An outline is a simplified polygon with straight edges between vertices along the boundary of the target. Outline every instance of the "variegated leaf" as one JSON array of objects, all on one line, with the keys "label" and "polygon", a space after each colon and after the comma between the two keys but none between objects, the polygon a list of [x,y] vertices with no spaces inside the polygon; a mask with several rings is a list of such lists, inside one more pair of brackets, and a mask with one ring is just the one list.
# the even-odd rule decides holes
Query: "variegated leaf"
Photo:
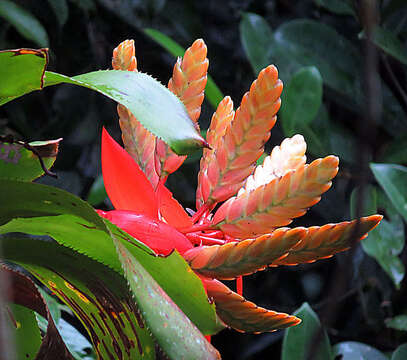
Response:
[{"label": "variegated leaf", "polygon": [[294,229],[284,228],[279,228],[271,234],[266,234],[254,239],[244,240],[240,242],[232,242],[222,245],[202,246],[193,248],[184,253],[184,257],[189,263],[192,269],[200,274],[209,277],[221,279],[232,279],[242,275],[247,275],[263,269],[278,259],[283,258],[287,255],[291,248],[298,244],[307,232],[305,228],[298,228]]},{"label": "variegated leaf", "polygon": [[[122,132],[122,137],[125,148],[132,158],[137,162],[148,178],[154,187],[158,184],[158,176],[155,169],[155,160],[154,156],[156,137],[142,126],[141,124],[127,108],[119,104],[117,108],[119,116],[119,122]],[[112,65],[115,70],[137,71],[137,61],[135,55],[134,40],[126,40],[120,44],[113,52]]]},{"label": "variegated leaf", "polygon": [[[196,127],[199,131],[199,126],[197,122],[201,111],[201,107],[204,97],[204,92],[207,80],[207,73],[209,62],[207,58],[207,47],[202,39],[197,39],[186,51],[182,59],[178,58],[176,64],[174,65],[172,78],[169,80],[168,89],[178,96],[185,106],[190,117],[195,124]],[[162,179],[179,168],[182,164],[186,157],[177,155],[161,140],[157,138],[156,151],[157,162],[156,165],[156,171],[160,173]]]},{"label": "variegated leaf", "polygon": [[218,316],[227,324],[234,329],[241,332],[259,333],[264,332],[270,332],[299,324],[301,320],[294,316],[269,310],[258,306],[239,295],[217,280],[213,279],[201,278],[207,291],[208,297],[213,298]]},{"label": "variegated leaf", "polygon": [[360,221],[356,220],[343,222],[335,224],[327,224],[321,227],[317,226],[310,227],[307,234],[300,243],[293,247],[285,258],[278,259],[273,262],[272,266],[283,265],[296,265],[302,263],[306,263],[313,262],[319,259],[328,258],[339,252],[349,249],[355,242],[366,237],[368,232],[378,225],[383,216],[379,215],[374,215],[366,217],[360,218]]},{"label": "variegated leaf", "polygon": [[[216,149],[218,146],[218,142],[224,135],[227,128],[233,120],[235,113],[233,107],[233,103],[230,97],[226,96],[219,104],[216,111],[213,115],[207,134],[206,140],[212,149]],[[211,190],[206,187],[211,184],[207,181],[207,173],[212,152],[210,149],[203,149],[203,155],[200,164],[200,171],[198,175],[198,183],[196,195],[196,206],[198,210],[203,205],[204,201],[202,193],[207,193]]]},{"label": "variegated leaf", "polygon": [[334,155],[322,159],[318,159],[307,165],[302,165],[298,169],[289,172],[280,178],[276,178],[270,182],[251,191],[244,191],[241,195],[231,198],[220,207],[214,216],[213,223],[226,234],[239,238],[250,238],[273,231],[274,228],[290,224],[294,218],[301,216],[306,213],[307,209],[318,202],[322,194],[330,188],[332,179],[337,174],[339,161]]},{"label": "variegated leaf", "polygon": [[241,105],[237,110],[233,120],[226,129],[225,133],[217,142],[207,158],[209,165],[206,171],[201,174],[201,190],[203,201],[209,205],[225,200],[236,193],[243,184],[244,180],[253,172],[257,159],[261,156],[264,150],[264,145],[270,136],[270,131],[276,121],[276,115],[281,103],[280,96],[283,86],[279,79],[277,69],[271,65],[260,72],[257,80],[253,82],[249,92],[244,95]]}]

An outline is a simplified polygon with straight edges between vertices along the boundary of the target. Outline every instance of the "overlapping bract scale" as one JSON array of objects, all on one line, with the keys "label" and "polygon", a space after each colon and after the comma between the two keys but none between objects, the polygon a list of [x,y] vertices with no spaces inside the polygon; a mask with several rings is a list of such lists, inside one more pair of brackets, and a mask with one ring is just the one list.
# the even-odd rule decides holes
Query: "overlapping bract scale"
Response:
[{"label": "overlapping bract scale", "polygon": [[209,165],[206,171],[201,174],[200,183],[203,203],[212,204],[226,200],[237,192],[247,178],[253,171],[257,160],[264,151],[264,145],[270,137],[270,131],[276,121],[276,115],[281,103],[280,96],[283,86],[279,79],[277,69],[271,64],[259,73],[257,80],[253,82],[249,92],[245,94],[232,122],[227,126],[225,133],[217,142],[207,158]]},{"label": "overlapping bract scale", "polygon": [[[204,97],[204,91],[207,80],[207,73],[209,62],[207,58],[207,49],[203,39],[197,39],[186,51],[182,59],[178,58],[173,70],[173,74],[168,84],[168,89],[178,96],[185,106],[191,119],[195,124],[196,127],[199,131],[199,126],[197,122],[201,111],[201,107]],[[156,153],[157,159],[156,166],[156,170],[160,175],[162,179],[179,168],[186,157],[177,155],[161,140],[157,138],[156,147]]]},{"label": "overlapping bract scale", "polygon": [[[155,147],[156,137],[146,129],[142,125],[127,108],[119,104],[117,108],[122,135],[123,142],[126,150],[130,155],[138,164],[154,187],[157,185],[159,179],[155,169]],[[135,55],[134,40],[126,40],[119,45],[113,52],[112,65],[115,70],[137,71],[137,61]]]},{"label": "overlapping bract scale", "polygon": [[309,207],[319,202],[321,195],[331,187],[331,180],[337,175],[339,159],[333,155],[322,159],[318,159],[307,165],[303,165],[296,169],[287,173],[280,178],[276,178],[265,185],[262,185],[251,191],[245,191],[240,195],[233,197],[224,203],[214,215],[213,223],[226,234],[240,239],[251,238],[262,234],[271,232],[274,228],[290,224],[295,217],[303,216]]},{"label": "overlapping bract scale", "polygon": [[277,260],[273,262],[273,266],[282,265],[296,265],[302,263],[306,263],[313,262],[317,260],[330,257],[337,253],[348,249],[357,241],[366,237],[368,232],[378,225],[382,218],[382,215],[372,215],[372,216],[360,218],[359,220],[348,221],[335,224],[327,224],[323,226],[314,226],[309,228],[306,236],[295,246],[291,249],[286,257]]},{"label": "overlapping bract scale", "polygon": [[207,290],[208,297],[212,298],[215,303],[218,316],[229,326],[238,331],[254,333],[269,332],[285,328],[299,324],[301,320],[294,316],[283,313],[275,312],[258,306],[232,291],[227,286],[214,279],[201,278]]},{"label": "overlapping bract scale", "polygon": [[242,275],[247,275],[263,269],[275,261],[287,255],[292,248],[298,244],[307,232],[305,228],[297,228],[293,229],[285,228],[279,228],[271,234],[266,234],[254,239],[250,239],[239,242],[231,242],[224,245],[217,245],[196,247],[188,251],[183,255],[193,270],[205,276],[220,279],[233,279]]}]

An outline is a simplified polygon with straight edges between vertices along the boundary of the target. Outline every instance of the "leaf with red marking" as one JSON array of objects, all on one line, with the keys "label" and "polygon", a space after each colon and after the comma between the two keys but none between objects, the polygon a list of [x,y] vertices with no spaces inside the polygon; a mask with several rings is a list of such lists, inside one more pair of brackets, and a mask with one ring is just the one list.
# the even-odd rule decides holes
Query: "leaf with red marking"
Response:
[{"label": "leaf with red marking", "polygon": [[202,278],[207,290],[208,296],[214,300],[216,307],[217,313],[224,322],[237,331],[255,333],[270,332],[299,324],[301,320],[294,316],[269,310],[258,306],[232,291],[225,285],[214,279]]},{"label": "leaf with red marking", "polygon": [[307,233],[306,228],[297,228],[293,229],[285,228],[279,228],[271,234],[266,234],[254,239],[244,240],[240,242],[230,242],[224,245],[219,245],[195,247],[184,254],[184,258],[188,261],[193,270],[205,276],[221,279],[232,279],[242,275],[247,275],[259,270],[262,270],[276,260],[286,256],[292,248],[296,246]]},{"label": "leaf with red marking", "polygon": [[[130,155],[138,164],[154,187],[158,184],[158,176],[155,169],[155,157],[154,157],[156,137],[143,126],[130,111],[124,106],[119,104],[117,108],[124,146],[126,150]],[[112,64],[113,70],[123,70],[137,72],[137,61],[135,55],[134,40],[125,40],[116,47],[113,52]]]},{"label": "leaf with red marking", "polygon": [[257,80],[253,82],[249,92],[244,95],[240,106],[237,110],[233,120],[226,129],[225,133],[216,144],[207,157],[208,167],[207,171],[201,174],[201,192],[204,202],[210,205],[223,201],[236,193],[243,184],[244,180],[253,172],[257,159],[264,153],[264,145],[270,136],[270,131],[276,121],[276,115],[281,103],[280,96],[283,86],[279,79],[277,69],[271,65],[260,72]]},{"label": "leaf with red marking", "polygon": [[154,218],[158,217],[158,209],[154,189],[136,162],[132,159],[128,153],[113,140],[105,129],[103,129],[102,140],[102,169],[105,187],[109,197],[116,209],[125,210],[129,210],[148,215]]},{"label": "leaf with red marking", "polygon": [[155,359],[154,343],[138,312],[137,308],[129,292],[125,279],[120,275],[106,266],[83,255],[45,239],[21,234],[12,233],[0,236],[0,243],[2,247],[2,259],[16,263],[22,266],[47,287],[66,304],[81,321],[88,333],[99,359],[104,360],[121,359],[125,360],[144,359]]},{"label": "leaf with red marking", "polygon": [[383,217],[380,215],[371,215],[373,216],[363,217],[359,220],[348,221],[335,224],[327,224],[321,227],[317,226],[310,227],[306,236],[295,246],[291,249],[286,257],[277,260],[273,262],[272,266],[285,265],[296,265],[302,263],[309,263],[321,259],[330,257],[337,253],[348,249],[358,241],[366,237],[368,232],[377,226]]},{"label": "leaf with red marking", "polygon": [[304,215],[309,207],[319,202],[321,195],[330,188],[332,179],[337,174],[339,159],[334,156],[329,156],[323,159],[318,159],[307,165],[302,165],[298,169],[289,172],[280,178],[276,178],[268,183],[260,186],[251,191],[244,191],[239,195],[230,199],[221,206],[215,214],[213,221],[216,226],[227,234],[239,238],[249,238],[273,231],[274,228],[290,224],[292,219]]},{"label": "leaf with red marking", "polygon": [[[186,50],[182,59],[178,58],[174,66],[172,78],[169,80],[168,89],[174,93],[184,104],[189,116],[194,123],[197,130],[199,130],[199,126],[197,122],[200,115],[202,103],[204,99],[204,92],[207,80],[207,73],[209,62],[207,58],[207,47],[202,39],[198,39]],[[186,157],[177,155],[161,140],[157,138],[156,154],[159,165],[159,172],[161,177],[164,178],[179,168]]]}]

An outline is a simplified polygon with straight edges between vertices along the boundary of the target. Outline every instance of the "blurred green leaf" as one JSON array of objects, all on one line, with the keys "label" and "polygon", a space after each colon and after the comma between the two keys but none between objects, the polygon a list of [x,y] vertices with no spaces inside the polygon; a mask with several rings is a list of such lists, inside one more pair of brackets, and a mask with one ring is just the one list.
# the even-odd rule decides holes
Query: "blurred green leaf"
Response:
[{"label": "blurred green leaf", "polygon": [[[328,337],[324,329],[322,329],[318,316],[311,308],[308,303],[304,303],[299,309],[292,314],[298,317],[303,321],[298,325],[287,329],[284,336],[282,348],[282,355],[281,360],[307,360],[310,355],[309,351],[313,351],[311,358],[314,360],[328,360],[333,359],[331,352],[331,348]],[[315,342],[319,340],[319,344]]]},{"label": "blurred green leaf", "polygon": [[407,315],[398,315],[385,321],[386,325],[386,327],[396,329],[396,330],[407,331]]},{"label": "blurred green leaf", "polygon": [[201,147],[203,139],[196,130],[186,111],[185,107],[178,98],[165,87],[149,75],[138,72],[107,70],[87,73],[70,78],[66,76],[50,72],[45,73],[46,86],[67,83],[82,86],[96,91],[114,100],[127,107],[144,127],[163,140],[178,154],[187,154]]},{"label": "blurred green leaf", "polygon": [[95,180],[92,185],[91,187],[88,195],[87,200],[92,206],[95,206],[100,204],[104,202],[104,201],[107,197],[108,196],[105,189],[102,175],[99,175]]},{"label": "blurred green leaf", "polygon": [[[169,37],[161,32],[157,30],[149,28],[144,29],[144,31],[148,36],[159,44],[167,50],[171,54],[176,57],[181,57],[185,54],[185,49]],[[210,75],[208,75],[207,83],[205,90],[205,96],[211,105],[216,109],[219,103],[223,98],[224,96]]]},{"label": "blurred green leaf", "polygon": [[[393,281],[398,289],[405,273],[405,268],[398,256],[404,248],[405,239],[404,232],[404,226],[401,217],[397,215],[389,221],[383,219],[376,229],[371,230],[366,238],[362,240],[362,247],[365,252],[376,260]],[[377,211],[377,199],[376,188],[372,186],[366,186],[363,199],[364,203],[360,216],[374,215]],[[358,199],[361,195],[359,187],[352,191],[350,203],[351,207],[351,217],[354,218],[358,215],[356,211]]]},{"label": "blurred green leaf", "polygon": [[22,7],[15,3],[11,1],[7,0],[2,0],[0,3],[0,17],[2,17],[16,28],[17,31],[25,38],[32,41],[38,45],[42,47],[48,47],[49,45],[48,35],[47,35],[46,31],[42,25],[32,14]]},{"label": "blurred green leaf", "polygon": [[322,102],[322,78],[317,68],[313,67],[305,67],[296,72],[291,79],[283,94],[282,101],[282,105],[280,111],[281,120],[283,129],[286,136],[292,136],[300,130],[304,126],[310,125],[311,123],[317,115]]},{"label": "blurred green leaf", "polygon": [[341,15],[350,15],[355,16],[355,14],[354,10],[352,6],[348,0],[314,0],[315,4],[326,9],[334,13]]},{"label": "blurred green leaf", "polygon": [[[4,142],[0,142],[0,178],[3,179],[29,181],[31,181],[44,174],[44,172],[39,159],[33,151],[29,150],[22,145]],[[32,142],[28,144],[40,155],[45,167],[50,170],[55,161],[57,156],[59,143],[62,139],[56,139],[58,140],[53,140],[38,142]]]},{"label": "blurred green leaf", "polygon": [[112,234],[124,271],[133,295],[141,311],[143,318],[160,346],[167,355],[172,359],[189,359],[194,360],[203,359],[220,359],[219,353],[205,338],[201,333],[156,282],[151,276],[121,242]]},{"label": "blurred green leaf", "polygon": [[56,16],[59,25],[61,28],[65,24],[68,19],[69,13],[69,9],[66,0],[48,0],[48,1],[54,12]]},{"label": "blurred green leaf", "polygon": [[403,360],[407,359],[407,343],[399,346],[394,352],[391,358],[391,360]]},{"label": "blurred green leaf", "polygon": [[388,360],[388,358],[382,353],[376,349],[368,345],[362,343],[349,341],[347,342],[343,342],[336,344],[333,348],[333,352],[335,356],[342,355],[341,360]]},{"label": "blurred green leaf", "polygon": [[392,31],[385,29],[381,27],[377,26],[374,30],[372,39],[375,44],[386,53],[392,56],[405,65],[407,65],[407,50],[405,45],[397,37]]},{"label": "blurred green leaf", "polygon": [[263,17],[256,14],[247,12],[242,14],[242,18],[239,26],[241,42],[255,74],[257,74],[264,68],[269,65],[269,56],[267,50],[272,42],[273,41],[271,29]]},{"label": "blurred green leaf", "polygon": [[[8,325],[14,337],[17,360],[35,359],[42,342],[40,331],[33,311],[17,304],[7,304],[8,320]],[[0,311],[4,311],[4,309],[0,309]]]},{"label": "blurred green leaf", "polygon": [[8,50],[0,51],[0,76],[2,83],[0,89],[0,105],[1,105],[17,97],[35,90],[39,90],[43,88],[44,83],[43,79],[48,57],[46,49],[35,50],[27,49],[19,49],[15,50]]},{"label": "blurred green leaf", "polygon": [[371,163],[370,167],[376,179],[383,189],[397,210],[403,217],[406,222],[407,220],[407,168],[403,166],[391,164],[383,164]]},{"label": "blurred green leaf", "polygon": [[96,5],[94,0],[69,0],[74,3],[80,8],[84,11],[88,12],[91,11],[95,11],[96,9]]},{"label": "blurred green leaf", "polygon": [[395,139],[388,143],[386,148],[384,152],[380,157],[380,161],[386,163],[391,163],[402,164],[407,163],[407,136],[402,136]]}]

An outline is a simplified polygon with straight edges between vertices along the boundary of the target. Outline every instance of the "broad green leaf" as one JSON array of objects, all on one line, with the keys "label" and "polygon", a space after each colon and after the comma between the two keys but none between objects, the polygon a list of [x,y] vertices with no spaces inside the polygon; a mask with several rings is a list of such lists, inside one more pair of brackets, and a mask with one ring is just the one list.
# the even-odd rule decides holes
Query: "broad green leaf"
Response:
[{"label": "broad green leaf", "polygon": [[95,180],[92,185],[88,195],[87,200],[91,205],[95,206],[100,204],[104,202],[108,195],[107,196],[106,190],[104,186],[103,177],[102,175],[99,175]]},{"label": "broad green leaf", "polygon": [[[105,226],[118,238],[121,239],[136,258],[155,279],[164,290],[204,334],[213,334],[224,328],[217,320],[214,304],[209,304],[200,279],[192,272],[183,258],[176,251],[166,258],[153,256],[153,252],[149,248],[106,220],[102,220],[90,206],[75,196],[64,191],[44,185],[0,180],[0,187],[8,188],[6,192],[0,192],[0,224],[14,219],[0,228],[3,233],[19,231],[34,234],[51,236],[61,244],[100,262],[119,273],[123,273],[114,246]],[[182,286],[179,285],[182,278]],[[25,219],[20,217],[30,217]]]},{"label": "broad green leaf", "polygon": [[396,329],[396,330],[407,331],[407,315],[398,315],[385,321],[386,325],[386,327]]},{"label": "broad green leaf", "polygon": [[[175,57],[181,57],[184,55],[185,49],[173,40],[166,35],[159,31],[151,28],[147,28],[143,30],[148,36],[159,44]],[[222,93],[210,75],[208,75],[207,83],[205,90],[205,95],[210,104],[216,109],[219,103],[224,97]]]},{"label": "broad green leaf", "polygon": [[138,72],[134,72],[114,70],[92,72],[76,76],[70,78],[66,76],[46,71],[45,76],[45,86],[49,86],[64,83],[74,84],[92,89],[110,98],[127,107],[144,127],[163,140],[178,154],[186,154],[202,146],[204,141],[195,128],[193,123],[190,119],[182,102],[171,92],[157,81],[148,75]]},{"label": "broad green leaf", "polygon": [[0,51],[0,78],[2,79],[0,89],[0,105],[1,105],[17,97],[35,90],[39,90],[43,88],[44,82],[43,78],[48,59],[47,50],[45,49],[36,50],[30,49],[18,49],[16,50],[8,50]]},{"label": "broad green leaf", "polygon": [[362,343],[349,341],[347,342],[343,342],[336,344],[333,348],[333,352],[335,356],[342,355],[341,360],[388,360],[388,358],[382,353],[376,349],[368,345]]},{"label": "broad green leaf", "polygon": [[46,31],[42,25],[32,14],[22,7],[11,1],[7,0],[2,0],[0,3],[0,16],[13,25],[20,34],[27,39],[33,41],[38,45],[42,47],[48,47],[49,45],[48,35],[47,35]]},{"label": "broad green leaf", "polygon": [[272,42],[273,41],[271,29],[263,17],[253,13],[242,13],[242,19],[239,26],[241,42],[255,74],[257,74],[264,68],[269,65],[269,56],[267,50]]},{"label": "broad green leaf", "polygon": [[391,360],[403,360],[407,359],[407,344],[402,344],[395,350],[392,356]]},{"label": "broad green leaf", "polygon": [[[282,355],[281,360],[306,360],[310,358],[314,360],[328,360],[333,359],[331,352],[331,348],[328,337],[325,331],[321,326],[318,316],[311,308],[308,303],[304,303],[293,315],[299,317],[302,321],[300,324],[294,327],[287,329],[284,336],[282,348]],[[311,357],[309,351],[314,351]]]},{"label": "broad green leaf", "polygon": [[347,95],[353,99],[360,99],[360,57],[358,52],[348,40],[339,34],[331,27],[320,22],[306,19],[298,19],[283,23],[274,33],[274,40],[269,46],[268,50],[270,54],[270,63],[274,63],[279,70],[281,79],[286,83],[294,72],[305,66],[313,66],[317,67],[322,76],[324,83],[338,92]]},{"label": "broad green leaf", "polygon": [[62,139],[58,139],[56,140],[38,142],[32,142],[28,144],[35,151],[29,150],[22,145],[17,143],[0,142],[0,178],[3,179],[27,181],[31,181],[44,174],[44,172],[39,159],[35,152],[40,156],[43,161],[44,165],[47,169],[51,168],[55,161],[57,156],[59,143]]},{"label": "broad green leaf", "polygon": [[305,67],[294,74],[289,83],[283,95],[280,113],[283,129],[286,136],[292,136],[298,132],[302,126],[309,126],[317,115],[322,102],[322,78],[317,68],[313,67]]},{"label": "broad green leaf", "polygon": [[381,49],[386,53],[390,55],[395,58],[403,64],[407,66],[407,49],[401,40],[399,40],[395,34],[391,31],[381,27],[377,26],[374,30],[372,38],[373,42]]},{"label": "broad green leaf", "polygon": [[46,239],[13,233],[15,234],[0,235],[0,244],[2,248],[2,256],[5,260],[14,262],[22,266],[46,286],[68,306],[80,320],[87,330],[99,359],[110,360],[114,358],[130,360],[137,359],[155,359],[153,341],[141,318],[128,290],[125,279],[117,273],[105,266],[87,257]]},{"label": "broad green leaf", "polygon": [[[13,304],[6,305],[9,319],[8,326],[14,336],[14,340],[16,352],[16,359],[19,360],[34,359],[39,350],[42,341],[40,331],[33,311],[22,306]],[[0,309],[0,311],[4,311],[4,309]]]},{"label": "broad green leaf", "polygon": [[68,19],[69,14],[69,10],[67,2],[67,0],[48,0],[48,2],[53,10],[56,17],[58,21],[59,26],[61,27],[65,24]]},{"label": "broad green leaf", "polygon": [[137,260],[117,238],[112,234],[125,274],[134,297],[141,311],[142,315],[156,340],[165,353],[172,359],[189,359],[193,360],[204,359],[220,359],[220,355],[216,349],[208,342],[202,334],[178,307]]},{"label": "broad green leaf", "polygon": [[[367,237],[362,240],[362,246],[364,251],[370,256],[376,259],[376,260],[393,281],[398,289],[405,273],[405,268],[398,256],[404,248],[404,226],[401,217],[397,215],[389,221],[383,219],[378,227],[370,231]],[[367,216],[377,213],[377,198],[376,189],[372,186],[366,186],[363,199],[364,203],[360,216]],[[351,195],[351,217],[353,218],[358,216],[356,209],[358,200],[360,194],[360,188],[355,188]]]},{"label": "broad green leaf", "polygon": [[397,210],[407,222],[407,167],[391,164],[383,164],[371,163],[370,167],[376,179],[394,205]]},{"label": "broad green leaf", "polygon": [[314,0],[315,3],[319,6],[325,8],[330,11],[337,14],[342,15],[350,15],[355,16],[355,12],[351,4],[346,0]]}]

